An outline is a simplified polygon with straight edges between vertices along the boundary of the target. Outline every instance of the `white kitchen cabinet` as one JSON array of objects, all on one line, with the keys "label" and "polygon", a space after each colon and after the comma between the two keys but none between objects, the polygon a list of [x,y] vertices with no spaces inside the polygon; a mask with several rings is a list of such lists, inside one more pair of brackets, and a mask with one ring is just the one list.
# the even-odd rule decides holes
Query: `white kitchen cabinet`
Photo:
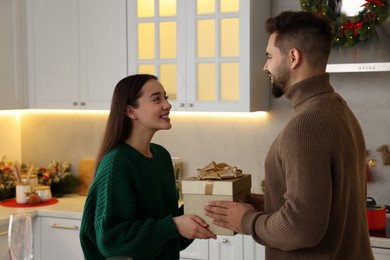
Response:
[{"label": "white kitchen cabinet", "polygon": [[80,259],[84,259],[79,238],[79,231],[82,220],[74,219],[47,217],[38,217],[39,225],[39,239],[34,248],[36,248],[34,255],[34,259],[47,260],[51,260],[55,259],[59,260]]},{"label": "white kitchen cabinet", "polygon": [[390,249],[388,248],[378,248],[372,247],[372,249],[374,256],[375,260],[389,260],[390,258]]},{"label": "white kitchen cabinet", "polygon": [[208,254],[209,256],[209,245],[208,240],[196,239],[186,248],[186,249],[180,252],[180,260],[189,259],[203,260],[207,260],[209,259]]},{"label": "white kitchen cabinet", "polygon": [[23,26],[24,18],[23,14],[24,6],[22,0],[0,0],[0,81],[0,109],[17,109],[24,108],[24,98],[26,86],[25,61],[24,31],[25,27]]},{"label": "white kitchen cabinet", "polygon": [[101,0],[36,0],[27,2],[29,76],[29,108],[98,109],[109,109],[112,95],[115,86],[118,81],[127,75],[126,42],[126,0],[111,1]]},{"label": "white kitchen cabinet", "polygon": [[244,248],[243,250],[244,260],[265,260],[265,248],[263,245],[259,244],[253,240],[252,236],[246,235],[243,236],[244,242]]},{"label": "white kitchen cabinet", "polygon": [[117,0],[113,1],[101,0],[79,0],[80,10],[80,67],[80,82],[81,86],[80,91],[80,101],[85,103],[85,107],[89,109],[109,109],[114,89],[119,80],[127,76],[127,66],[126,23],[126,0]]},{"label": "white kitchen cabinet", "polygon": [[0,225],[0,260],[9,260],[10,258],[8,252],[8,225]]},{"label": "white kitchen cabinet", "polygon": [[243,239],[243,235],[236,235],[234,236],[218,236],[216,240],[209,240],[209,259],[222,260],[243,260],[243,245],[244,241]]},{"label": "white kitchen cabinet", "polygon": [[270,16],[270,1],[246,0],[217,0],[213,1],[195,0],[182,1],[136,0],[128,0],[128,39],[129,73],[150,73],[158,76],[166,91],[174,111],[205,111],[242,112],[268,110],[269,94],[269,78],[262,70],[265,60],[265,50],[268,38],[264,28],[264,21]]},{"label": "white kitchen cabinet", "polygon": [[228,259],[237,260],[265,260],[265,247],[255,242],[252,237],[247,235],[238,234],[234,236],[218,236],[216,241],[212,239],[208,240],[204,240],[196,239],[190,246],[180,253],[180,259],[213,260],[230,260]]}]

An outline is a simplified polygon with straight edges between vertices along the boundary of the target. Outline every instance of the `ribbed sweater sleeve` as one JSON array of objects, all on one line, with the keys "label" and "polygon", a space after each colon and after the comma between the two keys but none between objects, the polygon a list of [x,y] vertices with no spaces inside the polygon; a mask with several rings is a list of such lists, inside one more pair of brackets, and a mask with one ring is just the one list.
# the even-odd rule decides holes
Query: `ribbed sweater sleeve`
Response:
[{"label": "ribbed sweater sleeve", "polygon": [[135,259],[178,259],[181,245],[180,238],[172,217],[179,215],[178,203],[172,164],[170,154],[162,147],[152,143],[153,158],[147,158],[138,153],[135,149],[125,144],[121,144],[106,155],[102,160],[98,168],[95,180],[89,191],[84,211],[80,236],[83,249],[86,259],[103,259],[110,256],[129,256]]}]

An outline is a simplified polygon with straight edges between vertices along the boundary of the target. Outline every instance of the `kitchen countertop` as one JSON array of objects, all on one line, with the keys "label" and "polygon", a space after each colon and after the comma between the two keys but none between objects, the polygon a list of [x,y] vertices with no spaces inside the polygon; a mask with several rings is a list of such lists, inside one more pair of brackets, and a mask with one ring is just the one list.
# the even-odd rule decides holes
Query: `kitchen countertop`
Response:
[{"label": "kitchen countertop", "polygon": [[74,194],[70,194],[58,199],[59,201],[58,203],[46,206],[38,207],[14,208],[10,207],[0,206],[0,225],[7,225],[10,215],[15,213],[30,212],[33,217],[38,216],[54,217],[76,219],[81,219],[86,197]]},{"label": "kitchen countertop", "polygon": [[[55,204],[47,206],[38,207],[19,208],[15,208],[0,206],[0,225],[7,225],[8,223],[9,217],[11,214],[25,212],[31,212],[33,217],[37,216],[54,217],[76,219],[81,219],[85,201],[86,197],[84,196],[75,195],[71,194],[72,195],[67,195],[62,198],[58,198],[59,202]],[[371,244],[373,247],[386,248],[390,248],[390,238],[371,237]],[[387,214],[387,218],[390,219],[390,214]]]},{"label": "kitchen countertop", "polygon": [[390,238],[371,237],[370,238],[371,242],[371,246],[374,247],[379,248],[383,248],[390,249]]}]

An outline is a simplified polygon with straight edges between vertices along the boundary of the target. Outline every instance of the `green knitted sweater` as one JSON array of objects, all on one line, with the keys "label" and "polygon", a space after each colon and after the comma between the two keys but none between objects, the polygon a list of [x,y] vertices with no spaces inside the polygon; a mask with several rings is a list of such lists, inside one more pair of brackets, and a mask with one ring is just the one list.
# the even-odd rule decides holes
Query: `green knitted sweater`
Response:
[{"label": "green knitted sweater", "polygon": [[119,256],[131,257],[135,259],[179,259],[179,252],[188,246],[192,241],[180,236],[173,221],[173,216],[183,215],[183,210],[178,208],[178,200],[171,158],[167,150],[158,144],[151,144],[151,150],[154,158],[147,158],[126,143],[121,143],[105,155],[100,163],[94,180],[87,197],[82,220],[80,234],[80,239],[85,259],[92,260],[104,259],[108,257]]}]

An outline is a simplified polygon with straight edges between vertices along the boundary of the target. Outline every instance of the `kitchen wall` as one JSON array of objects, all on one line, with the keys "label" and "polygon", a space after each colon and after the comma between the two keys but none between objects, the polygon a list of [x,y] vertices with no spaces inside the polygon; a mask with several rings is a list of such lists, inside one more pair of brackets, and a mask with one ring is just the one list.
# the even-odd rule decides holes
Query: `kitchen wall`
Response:
[{"label": "kitchen wall", "polygon": [[[264,176],[263,164],[266,153],[274,138],[289,118],[290,112],[289,102],[284,98],[276,100],[271,98],[271,106],[269,112],[265,113],[211,114],[177,113],[171,114],[172,129],[157,132],[153,141],[162,144],[170,151],[172,156],[179,156],[183,162],[183,177],[188,177],[196,174],[196,169],[204,166],[213,160],[217,162],[224,162],[242,169],[246,173],[252,174],[253,180],[253,192],[261,192],[260,184]],[[103,133],[108,112],[60,112],[50,113],[43,111],[31,111],[27,110],[20,113],[20,130],[17,129],[19,124],[15,119],[0,120],[6,124],[0,125],[5,130],[4,135],[8,135],[13,138],[2,138],[0,153],[13,157],[7,152],[9,147],[15,148],[14,154],[20,152],[24,162],[45,166],[53,159],[72,162],[73,172],[77,174],[80,159],[93,159],[99,147]],[[368,152],[368,157],[377,161],[376,168],[371,168],[372,180],[368,184],[368,194],[376,199],[380,203],[390,204],[390,166],[383,165],[381,155],[376,149],[383,144],[390,144],[390,121],[388,115],[390,111],[390,96],[387,95],[390,81],[390,72],[377,72],[375,73],[353,73],[331,74],[332,82],[335,88],[346,100],[356,115],[361,124],[366,140]],[[21,134],[21,141],[16,137]]]},{"label": "kitchen wall", "polygon": [[[172,129],[157,132],[153,141],[166,147],[170,152],[172,156],[180,157],[183,162],[183,177],[188,177],[196,174],[196,169],[205,166],[211,161],[224,162],[240,168],[246,173],[253,175],[253,181],[254,191],[260,192],[260,183],[264,175],[262,167],[265,154],[277,130],[270,131],[268,125],[274,125],[273,130],[282,126],[273,120],[269,113],[257,113],[219,114],[172,113],[171,117]],[[94,159],[99,148],[108,114],[107,112],[94,112],[78,113],[70,112],[22,111],[21,119],[22,153],[23,162],[32,163],[38,166],[46,166],[52,159],[71,162],[73,173],[78,174],[79,159]]]},{"label": "kitchen wall", "polygon": [[21,115],[22,125],[22,133],[21,138],[23,146],[22,153],[23,162],[28,163],[32,163],[38,166],[47,166],[51,160],[68,161],[72,163],[72,171],[77,174],[79,167],[79,160],[84,159],[94,159],[98,150],[104,130],[108,111],[64,111],[60,110],[54,111],[36,110],[24,110]]},{"label": "kitchen wall", "polygon": [[[269,112],[265,114],[259,113],[226,115],[216,114],[207,115],[187,113],[176,113],[171,116],[173,126],[171,130],[158,132],[153,141],[162,144],[170,151],[172,156],[177,156],[182,159],[184,166],[184,178],[196,174],[196,169],[205,165],[213,160],[218,162],[222,161],[241,168],[246,173],[252,174],[253,192],[260,192],[260,183],[264,176],[263,164],[266,153],[274,138],[287,121],[290,115],[290,105],[285,98],[271,100]],[[91,159],[95,157],[100,143],[108,112],[62,112],[48,113],[44,111],[30,111],[26,110],[19,114],[7,115],[0,114],[1,118],[0,123],[2,138],[0,138],[0,155],[6,155],[10,158],[45,166],[53,159],[62,161],[69,160],[73,166],[73,172],[77,175],[79,159]],[[331,74],[332,82],[335,88],[346,100],[356,115],[361,124],[369,153],[368,157],[377,160],[377,166],[371,169],[372,180],[368,185],[368,195],[373,196],[378,203],[390,204],[390,166],[382,165],[381,154],[375,150],[382,144],[390,144],[390,95],[388,95],[390,86],[390,72],[377,72],[375,73],[353,73]],[[276,14],[283,10],[299,10],[299,1],[289,1],[279,0],[272,2],[272,13]]]},{"label": "kitchen wall", "polygon": [[21,151],[22,147],[21,138],[21,128],[20,111],[0,111],[0,158],[4,156],[9,160],[15,161],[21,161]]},{"label": "kitchen wall", "polygon": [[367,158],[377,160],[376,168],[370,168],[372,179],[368,184],[368,195],[373,197],[382,204],[390,204],[390,165],[383,165],[381,154],[377,150],[378,147],[385,144],[390,146],[390,95],[388,95],[390,86],[390,72],[374,73],[354,73],[332,74],[332,82],[335,88],[346,100],[356,115],[362,127],[365,136],[368,153]]}]

